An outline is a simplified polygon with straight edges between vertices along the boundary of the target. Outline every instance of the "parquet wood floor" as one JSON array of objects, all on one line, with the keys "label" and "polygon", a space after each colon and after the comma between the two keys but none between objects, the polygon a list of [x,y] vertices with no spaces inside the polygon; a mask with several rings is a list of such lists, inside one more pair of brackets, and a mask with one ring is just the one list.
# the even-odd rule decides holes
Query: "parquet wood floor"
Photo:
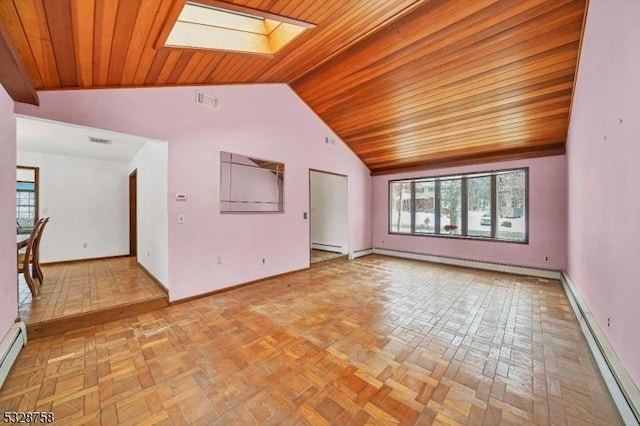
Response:
[{"label": "parquet wood floor", "polygon": [[327,262],[303,271],[235,290],[116,321],[30,342],[20,355],[0,393],[0,411],[52,410],[61,424],[264,425],[414,425],[618,425],[622,423],[593,360],[564,292],[556,281],[411,261],[372,255],[352,261]]},{"label": "parquet wood floor", "polygon": [[310,263],[312,264],[338,258],[344,256],[340,253],[331,252],[322,250],[311,249],[310,254]]},{"label": "parquet wood floor", "polygon": [[58,264],[42,265],[44,281],[41,291],[33,298],[22,275],[19,275],[19,317],[28,324],[33,324],[115,307],[116,306],[165,297],[166,293],[137,265],[135,257],[120,257],[116,258],[104,259]]}]

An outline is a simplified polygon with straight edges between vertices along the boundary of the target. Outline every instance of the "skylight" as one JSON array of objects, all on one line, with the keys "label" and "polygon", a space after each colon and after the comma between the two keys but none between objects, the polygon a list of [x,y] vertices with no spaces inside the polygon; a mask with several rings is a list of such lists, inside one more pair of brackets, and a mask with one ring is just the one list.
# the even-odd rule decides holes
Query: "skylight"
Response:
[{"label": "skylight", "polygon": [[165,46],[172,47],[218,50],[270,55],[274,54],[308,28],[313,27],[311,24],[236,6],[231,10],[187,1],[167,39]]}]

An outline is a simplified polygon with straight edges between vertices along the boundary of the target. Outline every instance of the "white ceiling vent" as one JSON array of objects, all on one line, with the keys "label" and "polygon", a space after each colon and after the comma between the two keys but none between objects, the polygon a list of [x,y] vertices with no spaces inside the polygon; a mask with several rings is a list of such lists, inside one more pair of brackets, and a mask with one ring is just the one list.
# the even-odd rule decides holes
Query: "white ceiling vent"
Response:
[{"label": "white ceiling vent", "polygon": [[112,140],[101,138],[100,138],[89,136],[89,139],[91,143],[101,144],[106,145],[112,144]]},{"label": "white ceiling vent", "polygon": [[210,95],[199,92],[196,92],[196,102],[199,104],[204,106],[215,110],[219,110],[220,109],[219,102],[218,98],[215,97]]}]

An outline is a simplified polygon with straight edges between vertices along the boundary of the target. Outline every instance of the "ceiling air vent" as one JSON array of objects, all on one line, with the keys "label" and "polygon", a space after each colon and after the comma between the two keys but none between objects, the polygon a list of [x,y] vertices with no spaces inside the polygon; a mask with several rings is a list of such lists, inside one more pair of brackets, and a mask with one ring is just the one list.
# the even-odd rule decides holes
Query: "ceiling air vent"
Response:
[{"label": "ceiling air vent", "polygon": [[105,139],[101,138],[93,137],[89,136],[89,139],[91,143],[101,144],[106,145],[112,144],[112,140]]},{"label": "ceiling air vent", "polygon": [[200,92],[196,92],[196,102],[199,104],[204,106],[215,110],[219,110],[219,101],[216,97],[206,94]]}]

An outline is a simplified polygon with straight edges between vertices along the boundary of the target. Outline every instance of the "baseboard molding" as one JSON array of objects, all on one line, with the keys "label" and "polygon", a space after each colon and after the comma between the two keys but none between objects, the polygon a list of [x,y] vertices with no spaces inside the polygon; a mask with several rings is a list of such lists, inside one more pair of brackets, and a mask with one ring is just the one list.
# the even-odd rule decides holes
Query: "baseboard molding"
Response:
[{"label": "baseboard molding", "polygon": [[107,260],[120,258],[127,257],[131,257],[127,254],[125,255],[118,255],[102,257],[76,259],[59,261],[49,262],[40,262],[41,266],[48,266],[59,265],[72,264],[81,262],[92,261]]},{"label": "baseboard molding", "polygon": [[231,286],[184,298],[170,301],[170,305],[180,304],[190,302],[199,299],[223,293],[260,283],[272,279],[279,278],[310,269],[310,267],[306,267],[308,268],[304,268],[270,276]]},{"label": "baseboard molding", "polygon": [[374,249],[372,248],[368,248],[370,249],[365,249],[354,251],[349,252],[349,260],[353,260],[357,258],[373,254],[374,253]]},{"label": "baseboard molding", "polygon": [[342,246],[329,244],[317,243],[312,242],[311,244],[311,248],[314,249],[333,252],[344,254],[344,250]]},{"label": "baseboard molding", "polygon": [[373,248],[373,253],[383,255],[444,264],[508,273],[552,279],[560,279],[560,271],[555,270],[514,265],[488,262],[468,259],[434,255],[422,253],[393,250],[378,248]]},{"label": "baseboard molding", "polygon": [[138,261],[137,260],[137,265],[162,289],[168,295],[169,295],[169,291],[167,287],[165,287],[163,283],[158,279],[145,267]]},{"label": "baseboard molding", "polygon": [[626,426],[640,425],[640,392],[625,369],[596,320],[568,275],[563,271],[561,275],[561,282],[598,366]]}]

